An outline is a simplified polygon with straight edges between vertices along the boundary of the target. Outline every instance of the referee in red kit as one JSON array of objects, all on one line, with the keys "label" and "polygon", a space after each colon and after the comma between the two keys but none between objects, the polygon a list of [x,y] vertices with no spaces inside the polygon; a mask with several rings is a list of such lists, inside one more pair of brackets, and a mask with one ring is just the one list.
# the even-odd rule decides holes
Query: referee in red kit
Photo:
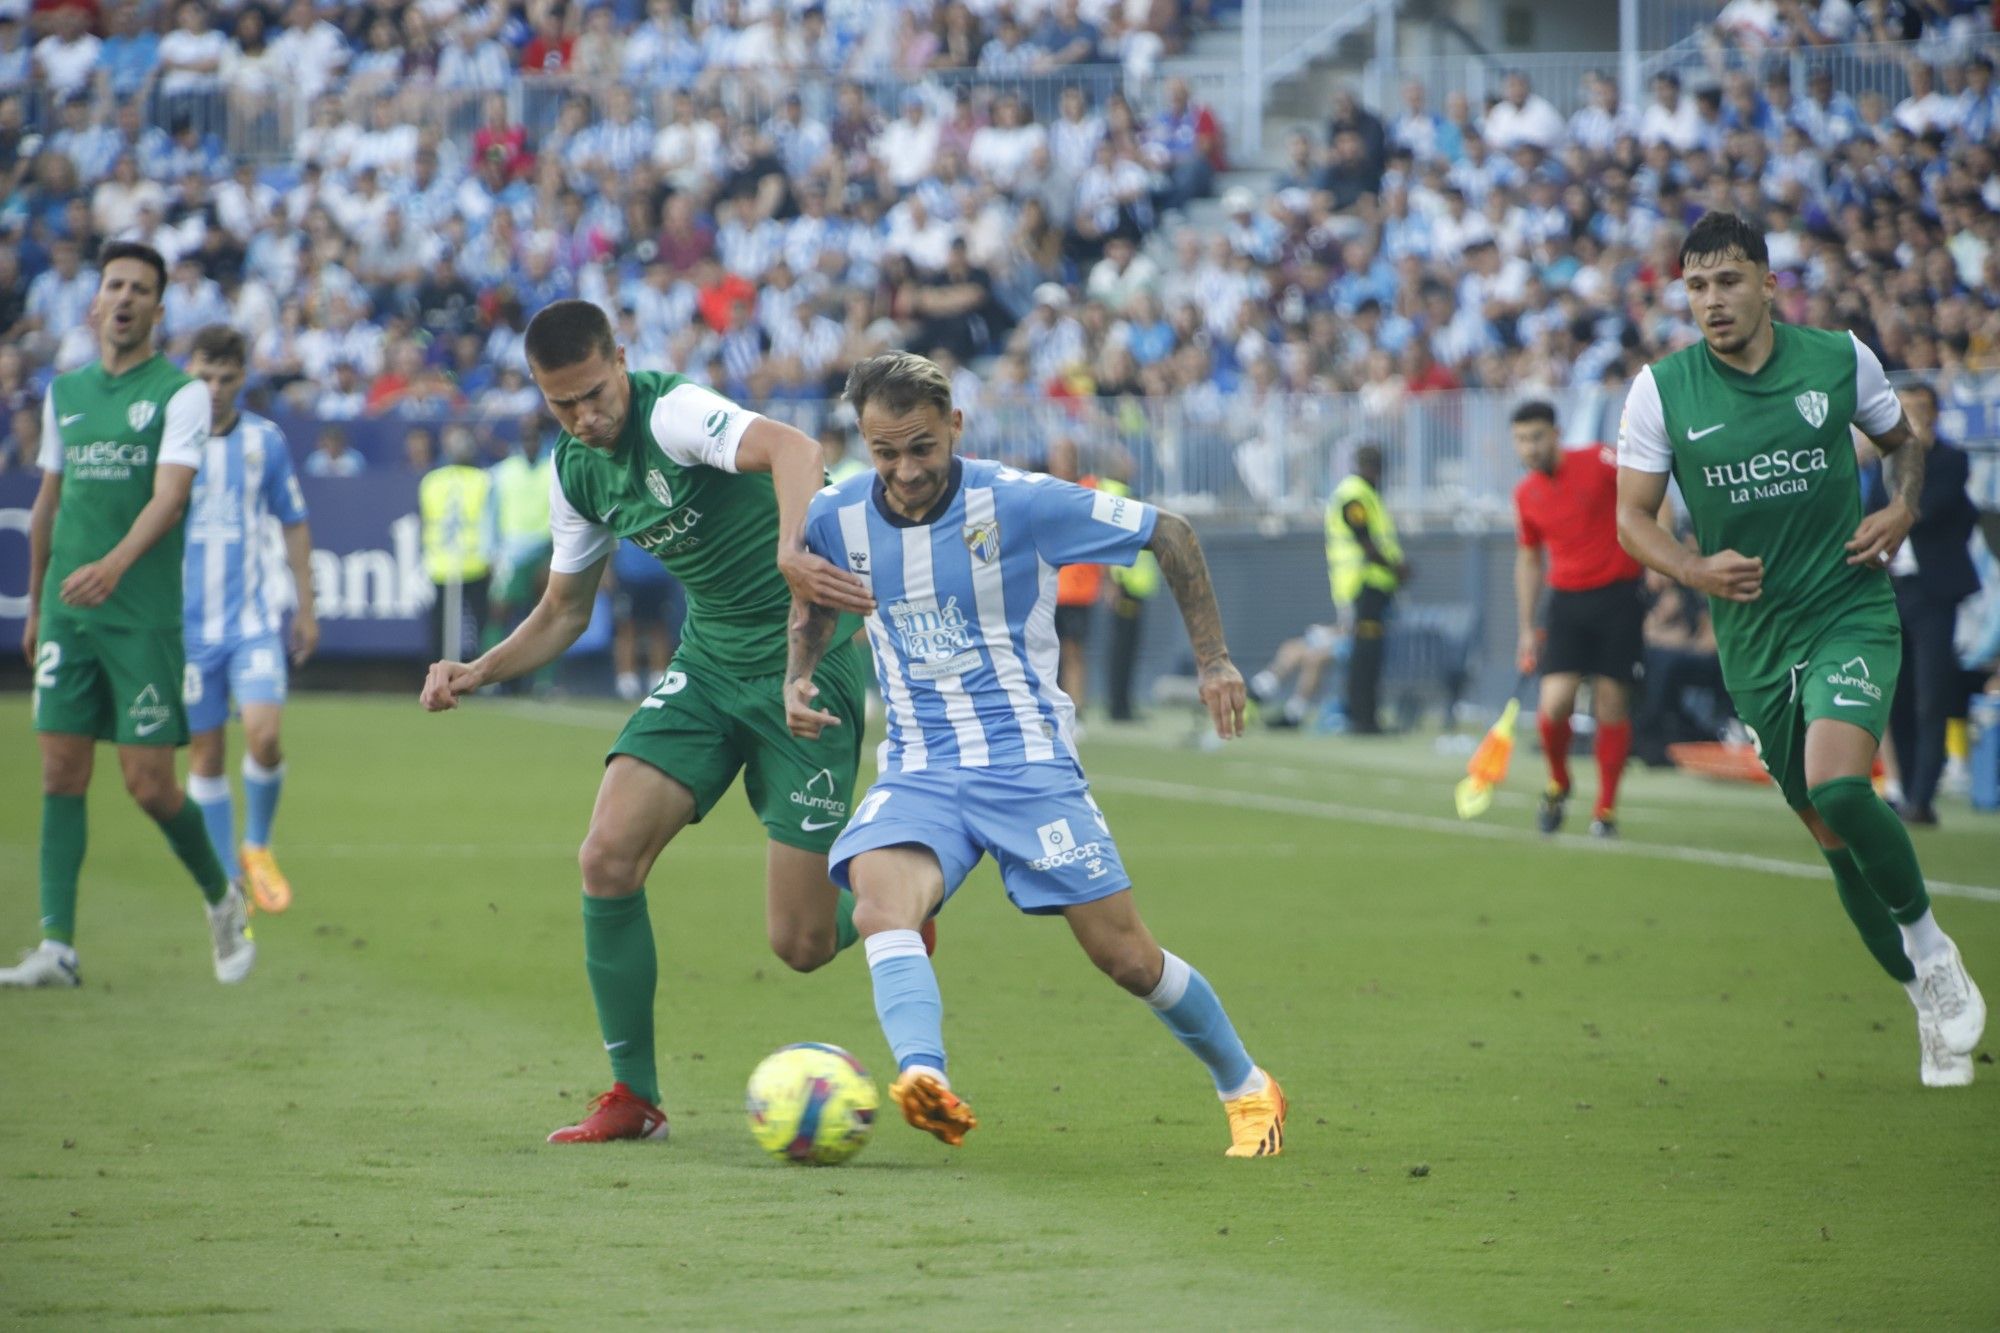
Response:
[{"label": "referee in red kit", "polygon": [[[1617,464],[1613,450],[1600,445],[1564,450],[1559,442],[1553,405],[1531,400],[1512,413],[1511,430],[1517,453],[1528,474],[1515,489],[1518,541],[1515,570],[1521,671],[1542,670],[1537,722],[1551,776],[1536,817],[1540,832],[1553,835],[1561,826],[1570,789],[1568,762],[1572,716],[1581,679],[1592,676],[1599,789],[1590,831],[1595,837],[1616,837],[1616,790],[1631,748],[1631,697],[1643,670],[1644,585],[1641,566],[1620,546],[1616,531]],[[1551,588],[1544,635],[1538,644],[1535,621],[1544,582]]]}]

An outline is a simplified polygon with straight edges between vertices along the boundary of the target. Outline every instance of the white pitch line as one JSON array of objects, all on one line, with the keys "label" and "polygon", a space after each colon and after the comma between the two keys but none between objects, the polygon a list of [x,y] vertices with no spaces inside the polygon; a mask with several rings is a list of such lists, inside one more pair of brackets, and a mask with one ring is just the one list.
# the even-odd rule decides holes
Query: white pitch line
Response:
[{"label": "white pitch line", "polygon": [[[1533,845],[1547,845],[1550,840],[1529,830],[1431,816],[1249,792],[1098,774],[1091,777],[1091,786],[1202,804],[1217,804],[1262,811]],[[1634,856],[1685,863],[1757,871],[1791,878],[1821,880],[1828,874],[1823,867],[1757,855],[1633,841],[1564,838],[1564,849],[1594,854]],[[547,703],[507,709],[515,716],[570,725],[598,724],[617,717],[611,710],[597,711],[576,706]],[[2000,903],[2000,888],[1926,879],[1927,887],[1934,895]]]},{"label": "white pitch line", "polygon": [[[1547,845],[1551,840],[1527,830],[1431,816],[1257,793],[1102,774],[1091,777],[1093,787],[1209,805],[1221,805],[1266,812],[1524,844]],[[1634,856],[1693,864],[1749,870],[1802,879],[1824,879],[1827,874],[1823,867],[1757,855],[1633,841],[1563,838],[1564,849],[1595,854]],[[2000,888],[1927,879],[1931,894],[1987,902],[2000,902]]]}]

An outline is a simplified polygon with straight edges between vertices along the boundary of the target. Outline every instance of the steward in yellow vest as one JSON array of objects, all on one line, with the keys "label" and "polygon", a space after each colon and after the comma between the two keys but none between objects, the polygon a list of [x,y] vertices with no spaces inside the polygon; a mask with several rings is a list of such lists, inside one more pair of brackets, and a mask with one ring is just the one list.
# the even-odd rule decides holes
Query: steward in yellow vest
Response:
[{"label": "steward in yellow vest", "polygon": [[[469,646],[476,650],[486,617],[492,545],[490,519],[491,476],[473,463],[476,449],[471,432],[461,427],[445,431],[446,463],[428,472],[419,483],[418,502],[422,525],[422,546],[426,571],[438,591],[432,608],[437,648],[446,660],[460,660],[467,647],[463,622],[473,625]],[[462,624],[448,627],[446,586],[457,582],[462,591]]]},{"label": "steward in yellow vest", "polygon": [[552,456],[544,448],[540,417],[532,416],[523,422],[520,448],[489,470],[492,486],[493,525],[497,536],[496,585],[493,598],[495,629],[503,628],[511,612],[525,610],[539,598],[552,553],[551,514]]},{"label": "steward in yellow vest", "polygon": [[1379,493],[1383,456],[1378,446],[1364,445],[1355,452],[1354,472],[1337,486],[1325,514],[1326,549],[1334,602],[1353,631],[1353,647],[1348,669],[1346,710],[1350,734],[1379,734],[1378,696],[1384,657],[1386,625],[1393,596],[1409,572],[1394,526]]}]

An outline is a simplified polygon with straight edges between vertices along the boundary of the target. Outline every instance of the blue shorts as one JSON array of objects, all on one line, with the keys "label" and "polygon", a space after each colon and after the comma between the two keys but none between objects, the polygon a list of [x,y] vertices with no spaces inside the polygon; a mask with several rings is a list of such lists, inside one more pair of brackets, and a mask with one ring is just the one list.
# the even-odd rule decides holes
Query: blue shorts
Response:
[{"label": "blue shorts", "polygon": [[229,720],[231,699],[237,704],[282,704],[286,698],[288,679],[287,657],[276,634],[212,644],[188,644],[182,696],[192,734],[220,728]]},{"label": "blue shorts", "polygon": [[942,870],[947,900],[986,853],[997,861],[1009,899],[1025,914],[1052,914],[1129,888],[1131,884],[1105,820],[1080,772],[1065,763],[1041,763],[966,769],[947,768],[884,774],[873,784],[829,853],[830,876],[839,887],[849,887],[848,865],[863,852],[912,843],[933,851]]}]

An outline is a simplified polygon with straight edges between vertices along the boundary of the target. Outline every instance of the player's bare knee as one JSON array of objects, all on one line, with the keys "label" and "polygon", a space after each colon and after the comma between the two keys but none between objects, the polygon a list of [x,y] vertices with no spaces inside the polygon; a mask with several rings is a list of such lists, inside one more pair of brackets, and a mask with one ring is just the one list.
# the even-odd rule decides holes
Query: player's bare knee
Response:
[{"label": "player's bare knee", "polygon": [[245,750],[252,761],[262,768],[269,770],[279,767],[284,760],[277,727],[272,726],[267,729],[250,730],[246,727]]},{"label": "player's bare knee", "polygon": [[587,836],[579,850],[578,859],[585,894],[590,897],[615,898],[631,896],[643,886],[637,857],[594,832]]},{"label": "player's bare knee", "polygon": [[179,812],[183,797],[170,769],[163,773],[150,767],[142,769],[128,769],[124,775],[126,790],[135,803],[148,815],[157,820],[169,819]]},{"label": "player's bare knee", "polygon": [[858,896],[854,914],[854,924],[859,935],[865,938],[888,930],[918,930],[922,924],[922,914],[900,902],[883,900],[874,897]]},{"label": "player's bare knee", "polygon": [[1127,992],[1142,997],[1148,994],[1159,984],[1158,949],[1149,947],[1150,943],[1142,931],[1121,935],[1092,949],[1091,959],[1107,977]]},{"label": "player's bare knee", "polygon": [[42,791],[46,796],[81,796],[86,793],[92,773],[92,755],[87,749],[80,754],[44,752],[42,758]]},{"label": "player's bare knee", "polygon": [[218,729],[197,733],[191,737],[188,749],[190,774],[194,776],[211,777],[222,777],[226,754],[222,730]]},{"label": "player's bare knee", "polygon": [[837,948],[837,939],[833,930],[775,927],[769,931],[768,938],[773,954],[790,969],[802,973],[813,972],[834,958]]}]

